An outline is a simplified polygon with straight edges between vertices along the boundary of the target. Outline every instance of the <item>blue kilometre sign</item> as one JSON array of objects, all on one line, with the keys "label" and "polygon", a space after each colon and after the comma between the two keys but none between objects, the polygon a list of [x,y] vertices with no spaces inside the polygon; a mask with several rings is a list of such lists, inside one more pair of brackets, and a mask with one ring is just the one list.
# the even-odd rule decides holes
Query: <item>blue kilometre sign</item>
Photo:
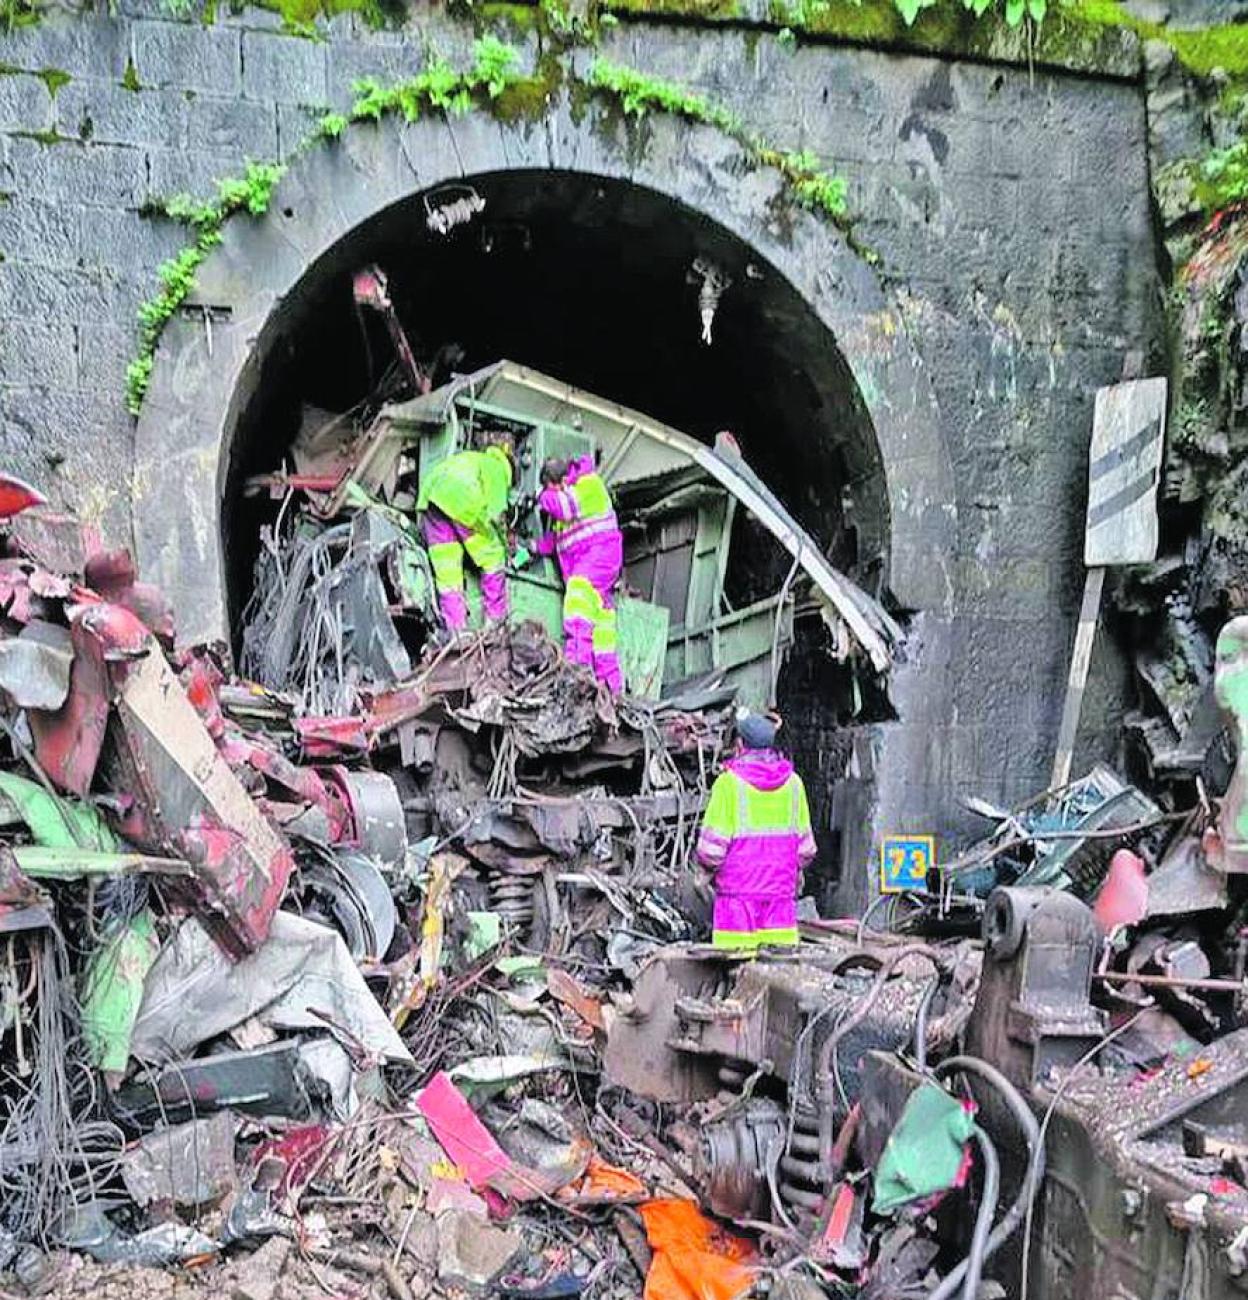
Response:
[{"label": "blue kilometre sign", "polygon": [[928,835],[897,835],[884,837],[881,846],[881,869],[880,888],[882,893],[899,893],[925,890],[927,874],[935,862],[935,837]]}]

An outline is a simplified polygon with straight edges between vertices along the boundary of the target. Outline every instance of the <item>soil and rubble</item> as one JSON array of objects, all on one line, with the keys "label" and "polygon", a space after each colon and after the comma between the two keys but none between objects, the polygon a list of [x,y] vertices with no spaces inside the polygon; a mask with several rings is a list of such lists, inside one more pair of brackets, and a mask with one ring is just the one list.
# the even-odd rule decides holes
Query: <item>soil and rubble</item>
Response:
[{"label": "soil and rubble", "polygon": [[[708,945],[711,882],[695,863],[694,842],[711,781],[728,752],[736,703],[775,676],[800,543],[780,597],[757,611],[765,636],[738,660],[657,688],[663,667],[639,654],[625,664],[631,689],[614,698],[587,668],[568,663],[539,616],[445,640],[438,632],[427,558],[407,510],[401,457],[374,474],[396,416],[384,413],[346,438],[322,421],[302,443],[303,465],[253,484],[278,504],[262,541],[235,674],[225,646],[180,646],[171,610],[122,551],[104,551],[88,527],[25,501],[14,505],[0,560],[0,1029],[0,1269],[6,1291],[31,1295],[207,1292],[247,1300],[332,1296],[682,1297],[1004,1295],[990,1276],[1050,1266],[1062,1232],[1108,1235],[1039,1192],[1078,1156],[1099,1182],[1088,1216],[1135,1197],[1136,1250],[1077,1264],[1103,1294],[1156,1267],[1170,1231],[1207,1242],[1204,1267],[1226,1280],[1248,1271],[1248,917],[1245,773],[1232,778],[1221,808],[1174,783],[1141,789],[1103,766],[1017,810],[972,802],[989,832],[915,893],[886,894],[865,917],[829,921],[805,906],[801,945],[746,958]],[[901,632],[888,615],[827,566],[811,576],[832,652],[871,675]],[[1248,716],[1235,675],[1244,629],[1231,625],[1219,699],[1233,721]],[[778,511],[730,448],[719,481]],[[692,479],[690,500],[723,500]]]}]

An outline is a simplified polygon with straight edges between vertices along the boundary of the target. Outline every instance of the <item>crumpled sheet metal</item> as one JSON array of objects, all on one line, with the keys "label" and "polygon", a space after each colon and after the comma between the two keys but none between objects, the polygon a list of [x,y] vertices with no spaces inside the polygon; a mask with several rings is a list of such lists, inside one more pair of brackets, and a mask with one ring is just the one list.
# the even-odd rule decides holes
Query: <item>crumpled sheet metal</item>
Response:
[{"label": "crumpled sheet metal", "polygon": [[73,652],[70,632],[65,627],[33,620],[15,637],[0,639],[0,686],[19,708],[60,709],[68,695]]},{"label": "crumpled sheet metal", "polygon": [[21,930],[45,928],[53,923],[49,899],[34,883],[22,873],[9,849],[0,847],[0,934]]},{"label": "crumpled sheet metal", "polygon": [[[222,1109],[253,1115],[308,1119],[311,1114],[307,1064],[302,1050],[311,1044],[285,1040],[244,1051],[229,1051],[179,1060],[139,1075],[119,1088],[113,1101],[113,1113],[125,1127],[142,1132],[171,1122],[190,1121]],[[337,1045],[327,1040],[320,1040],[344,1057]]]},{"label": "crumpled sheet metal", "polygon": [[28,714],[37,759],[52,780],[64,791],[84,797],[89,792],[104,743],[111,704],[112,693],[103,646],[80,617],[70,623],[70,636],[74,654],[67,698],[56,710],[31,709]]},{"label": "crumpled sheet metal", "polygon": [[284,911],[274,917],[268,940],[253,954],[231,964],[196,919],[187,919],[164,948],[146,979],[143,999],[132,1038],[132,1055],[143,1061],[167,1062],[189,1056],[199,1044],[226,1032],[254,1016],[280,1032],[345,1030],[374,1059],[410,1062],[410,1053],[369,989],[340,936],[330,929]]},{"label": "crumpled sheet metal", "polygon": [[1186,836],[1173,844],[1147,880],[1147,917],[1182,915],[1202,911],[1224,909],[1228,903],[1227,877],[1207,864],[1199,839],[1194,836]]},{"label": "crumpled sheet metal", "polygon": [[7,527],[11,538],[20,552],[52,572],[81,575],[85,572],[89,557],[101,551],[102,543],[98,527],[74,516],[57,512],[44,506],[24,511],[10,521]]},{"label": "crumpled sheet metal", "polygon": [[114,788],[134,792],[135,806],[122,828],[130,838],[153,851],[171,850],[193,864],[195,910],[225,951],[238,958],[257,949],[266,937],[294,866],[289,846],[265,818],[227,764],[165,657],[151,640],[149,654],[125,668],[110,730],[115,740],[116,766],[111,775]]},{"label": "crumpled sheet metal", "polygon": [[145,908],[123,925],[117,927],[90,955],[82,980],[82,1028],[89,1059],[111,1082],[120,1079],[128,1065],[133,1026],[141,1005],[145,978],[160,949],[151,911]]},{"label": "crumpled sheet metal", "polygon": [[25,825],[36,845],[64,849],[76,848],[106,852],[119,850],[122,844],[93,806],[58,799],[39,784],[13,772],[0,772],[0,807],[4,814],[18,817]]},{"label": "crumpled sheet metal", "polygon": [[121,1175],[128,1194],[141,1208],[163,1201],[182,1206],[198,1206],[217,1199],[238,1186],[234,1154],[235,1119],[227,1110],[210,1117],[171,1127],[161,1128],[145,1136],[126,1152],[121,1164]]}]

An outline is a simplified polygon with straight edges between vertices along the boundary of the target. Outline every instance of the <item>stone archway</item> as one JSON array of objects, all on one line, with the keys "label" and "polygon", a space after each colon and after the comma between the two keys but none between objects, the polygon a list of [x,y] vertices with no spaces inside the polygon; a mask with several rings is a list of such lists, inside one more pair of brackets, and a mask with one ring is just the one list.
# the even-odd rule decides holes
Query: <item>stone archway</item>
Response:
[{"label": "stone archway", "polygon": [[954,535],[952,468],[938,428],[932,392],[899,313],[874,272],[829,223],[800,209],[783,212],[780,178],[766,170],[749,169],[737,144],[711,128],[664,117],[647,122],[645,148],[625,147],[588,114],[573,114],[564,102],[539,123],[503,124],[480,113],[449,122],[431,117],[411,124],[393,120],[353,127],[340,141],[308,152],[289,169],[265,219],[231,221],[222,246],[204,264],[187,311],[168,325],[157,355],[152,385],[136,432],[134,506],[136,548],[141,571],[169,592],[187,640],[225,638],[229,625],[220,520],[233,432],[258,383],[265,333],[280,326],[282,304],[314,265],[360,226],[413,193],[471,174],[545,170],[611,178],[663,195],[745,242],[793,288],[823,325],[854,379],[878,444],[887,526],[885,584],[902,607],[951,614]]},{"label": "stone archway", "polygon": [[[480,113],[450,122],[434,118],[354,127],[338,142],[309,152],[290,167],[264,220],[235,219],[201,272],[196,295],[163,336],[136,438],[134,500],[136,549],[142,573],[170,593],[186,640],[229,638],[229,610],[222,522],[235,435],[260,387],[266,357],[309,273],[377,217],[425,190],[470,176],[522,173],[572,174],[636,188],[747,246],[820,326],[853,394],[875,479],[864,489],[876,496],[876,542],[883,564],[874,581],[919,618],[919,643],[891,675],[891,695],[899,717],[859,735],[849,782],[827,773],[814,797],[831,837],[831,878],[840,877],[836,905],[850,911],[871,893],[873,842],[886,830],[911,829],[916,810],[909,790],[928,762],[929,723],[949,712],[948,646],[939,635],[925,647],[923,614],[947,628],[954,614],[955,495],[950,457],[941,436],[932,388],[908,336],[902,311],[871,268],[828,221],[790,205],[777,175],[753,166],[734,142],[713,129],[672,118],[647,119],[643,144],[614,135],[602,118],[572,110],[564,101],[537,124],[503,124]],[[824,733],[819,725],[806,765],[820,764]]]}]

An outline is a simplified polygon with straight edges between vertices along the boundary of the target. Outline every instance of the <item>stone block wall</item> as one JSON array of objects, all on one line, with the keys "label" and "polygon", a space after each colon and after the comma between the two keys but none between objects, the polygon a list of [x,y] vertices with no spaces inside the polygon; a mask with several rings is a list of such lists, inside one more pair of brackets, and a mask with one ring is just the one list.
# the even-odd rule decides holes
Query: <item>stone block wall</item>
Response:
[{"label": "stone block wall", "polygon": [[[941,601],[915,613],[914,664],[896,677],[895,704],[925,739],[891,747],[887,725],[876,736],[879,797],[895,829],[959,835],[969,829],[953,802],[964,793],[1015,803],[1045,784],[1080,590],[1085,461],[1095,388],[1120,378],[1128,353],[1155,361],[1161,334],[1142,89],[1137,81],[815,44],[792,49],[759,32],[625,21],[603,43],[606,56],[680,83],[728,107],[778,147],[809,150],[848,179],[855,236],[877,254],[900,321],[920,354],[936,399],[929,414],[954,466],[957,557],[930,574]],[[428,9],[401,31],[374,32],[350,14],[328,23],[319,42],[284,34],[275,15],[251,8],[208,25],[174,19],[154,0],[121,0],[116,16],[54,12],[40,26],[0,37],[0,461],[124,541],[129,539],[133,425],[123,406],[124,368],[134,349],[134,311],[154,289],[156,266],[184,244],[184,231],[144,207],[179,190],[204,195],[247,160],[287,159],[319,111],[349,103],[351,82],[366,74],[389,80],[414,74],[431,45],[463,58],[472,30]],[[1112,748],[1122,693],[1122,666],[1107,652],[1097,659],[1085,756]],[[929,684],[944,677],[952,704],[929,713]],[[914,563],[929,562],[918,537]]]}]

